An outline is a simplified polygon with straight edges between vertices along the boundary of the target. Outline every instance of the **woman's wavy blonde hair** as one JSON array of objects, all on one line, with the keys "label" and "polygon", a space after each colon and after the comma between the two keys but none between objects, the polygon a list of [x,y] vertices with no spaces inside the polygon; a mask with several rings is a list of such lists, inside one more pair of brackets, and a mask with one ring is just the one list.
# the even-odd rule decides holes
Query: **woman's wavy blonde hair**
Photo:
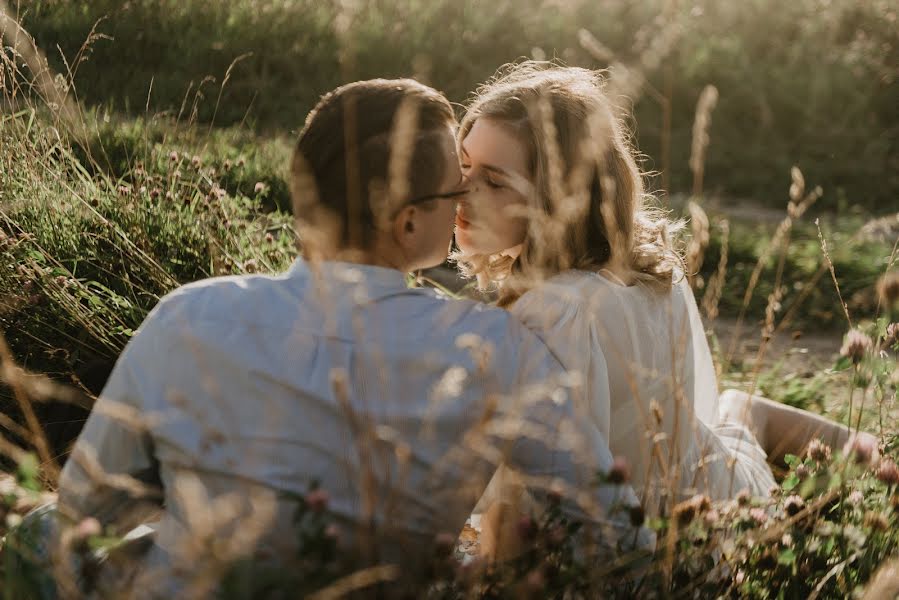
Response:
[{"label": "woman's wavy blonde hair", "polygon": [[672,234],[683,225],[670,222],[664,212],[654,206],[655,199],[645,192],[641,173],[624,127],[617,119],[598,72],[542,62],[529,61],[503,66],[494,78],[478,89],[459,127],[458,140],[463,141],[477,120],[483,117],[508,128],[527,146],[529,175],[535,187],[524,215],[528,220],[527,234],[520,257],[453,254],[464,276],[477,277],[480,288],[499,287],[499,304],[510,305],[525,291],[543,279],[569,269],[597,270],[610,265],[628,272],[634,281],[662,291],[671,287],[675,270],[683,267],[683,261],[671,243]]}]

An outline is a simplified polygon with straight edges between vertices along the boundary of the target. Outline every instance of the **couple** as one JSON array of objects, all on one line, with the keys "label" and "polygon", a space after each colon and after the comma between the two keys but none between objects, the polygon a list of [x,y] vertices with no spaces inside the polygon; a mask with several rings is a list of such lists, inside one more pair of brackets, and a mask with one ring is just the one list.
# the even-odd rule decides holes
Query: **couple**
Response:
[{"label": "couple", "polygon": [[[609,555],[654,548],[654,533],[630,522],[625,508],[641,504],[649,515],[670,511],[671,504],[697,492],[724,499],[743,489],[765,496],[774,481],[766,458],[799,451],[816,434],[838,444],[846,432],[823,419],[757,398],[719,392],[696,304],[668,235],[672,226],[648,205],[632,150],[594,72],[523,62],[482,87],[458,127],[450,103],[438,92],[413,80],[371,80],[346,85],[324,96],[306,120],[292,162],[291,184],[303,255],[284,275],[220,277],[185,285],[160,301],[121,356],[62,474],[59,511],[76,522],[91,516],[122,533],[138,523],[155,522],[154,543],[143,559],[131,589],[170,598],[214,584],[215,574],[247,548],[274,561],[296,550],[292,520],[299,496],[317,481],[316,503],[326,503],[343,539],[374,562],[409,561],[441,533],[457,534],[476,505],[495,518],[497,505],[537,511],[549,495],[560,496],[563,512],[586,523]],[[499,295],[498,307],[407,286],[409,273],[444,263],[455,232],[459,268]],[[596,485],[595,474],[613,468],[613,456],[622,456],[632,476]],[[502,519],[487,520],[488,538],[501,539]]]}]

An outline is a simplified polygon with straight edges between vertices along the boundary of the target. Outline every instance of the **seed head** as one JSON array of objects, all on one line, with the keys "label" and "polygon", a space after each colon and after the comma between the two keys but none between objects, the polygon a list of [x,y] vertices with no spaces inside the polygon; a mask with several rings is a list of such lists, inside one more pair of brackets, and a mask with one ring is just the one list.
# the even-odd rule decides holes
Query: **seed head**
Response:
[{"label": "seed head", "polygon": [[795,474],[802,480],[806,479],[809,476],[810,472],[809,468],[805,464],[801,464],[796,467]]},{"label": "seed head", "polygon": [[527,516],[522,516],[517,523],[517,531],[520,538],[525,541],[532,541],[536,538],[537,532],[537,525],[531,517]]},{"label": "seed head", "polygon": [[761,508],[756,507],[749,510],[749,516],[759,525],[766,523],[768,519],[767,513]]},{"label": "seed head", "polygon": [[794,494],[785,499],[784,504],[785,513],[790,516],[794,516],[800,512],[805,506],[804,500],[799,496]]},{"label": "seed head", "polygon": [[818,438],[814,438],[809,444],[807,450],[807,456],[818,463],[828,462],[831,458],[831,448]]},{"label": "seed head", "polygon": [[329,495],[327,491],[320,488],[311,491],[305,496],[306,503],[310,510],[317,513],[323,512],[327,507],[329,499]]},{"label": "seed head", "polygon": [[853,456],[856,463],[862,465],[870,465],[877,453],[877,444],[873,436],[866,434],[853,433],[844,446],[843,453],[846,457]]},{"label": "seed head", "polygon": [[858,364],[872,347],[872,342],[870,337],[857,329],[853,329],[848,332],[840,351],[840,355],[850,358],[854,364]]},{"label": "seed head", "polygon": [[876,472],[876,476],[880,481],[889,486],[894,486],[899,484],[899,468],[893,460],[889,458],[883,458],[879,463]]},{"label": "seed head", "polygon": [[226,159],[223,164],[223,168],[226,172],[231,170],[232,166],[232,164],[230,160]]},{"label": "seed head", "polygon": [[630,522],[633,527],[639,527],[643,525],[645,521],[645,512],[644,508],[640,505],[637,505],[629,507],[628,511]]},{"label": "seed head", "polygon": [[171,163],[175,163],[179,160],[179,156],[177,152],[176,151],[172,151],[169,156],[169,159]]},{"label": "seed head", "polygon": [[630,475],[629,465],[624,457],[618,456],[614,460],[611,468],[608,473],[607,479],[609,483],[620,485],[629,481]]},{"label": "seed head", "polygon": [[267,189],[267,187],[265,183],[261,182],[257,182],[254,187],[254,194],[258,195],[264,193]]},{"label": "seed head", "polygon": [[750,492],[746,489],[743,489],[737,494],[736,499],[739,506],[748,506],[750,502],[751,498]]},{"label": "seed head", "polygon": [[194,169],[198,169],[202,166],[202,162],[199,156],[195,155],[194,155],[191,160],[191,165]]}]

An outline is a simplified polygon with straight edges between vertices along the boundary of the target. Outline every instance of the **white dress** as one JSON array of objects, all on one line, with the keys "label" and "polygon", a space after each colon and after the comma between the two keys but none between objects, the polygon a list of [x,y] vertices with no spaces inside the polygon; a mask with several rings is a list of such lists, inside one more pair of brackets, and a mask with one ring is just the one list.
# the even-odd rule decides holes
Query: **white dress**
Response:
[{"label": "white dress", "polygon": [[669,490],[677,490],[676,500],[705,492],[714,500],[732,498],[743,488],[758,496],[767,496],[774,480],[764,452],[745,425],[719,417],[718,387],[713,362],[693,293],[684,277],[676,276],[670,291],[658,292],[639,284],[629,287],[613,280],[610,272],[569,271],[556,276],[523,295],[509,310],[541,337],[569,371],[578,372],[582,379],[577,404],[585,419],[591,419],[608,441],[613,455],[627,459],[634,488],[649,513],[655,513]]}]

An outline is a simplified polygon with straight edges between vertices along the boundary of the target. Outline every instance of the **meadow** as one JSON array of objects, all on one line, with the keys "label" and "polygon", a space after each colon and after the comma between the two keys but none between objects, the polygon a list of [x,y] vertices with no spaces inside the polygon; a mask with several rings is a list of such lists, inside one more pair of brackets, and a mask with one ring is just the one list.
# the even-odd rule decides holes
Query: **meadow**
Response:
[{"label": "meadow", "polygon": [[[317,97],[342,82],[371,77],[415,76],[443,90],[462,109],[471,91],[501,64],[526,56],[609,70],[608,83],[618,93],[660,204],[690,221],[682,242],[722,381],[875,433],[881,438],[880,460],[867,448],[813,448],[779,466],[779,488],[768,501],[743,496],[718,506],[697,497],[651,523],[662,542],[646,576],[628,587],[615,580],[620,564],[597,572],[576,542],[578,527],[553,510],[521,531],[528,550],[508,564],[488,566],[444,547],[420,578],[418,594],[436,598],[589,597],[620,594],[624,597],[881,598],[899,591],[899,491],[897,410],[899,321],[899,186],[896,4],[888,1],[800,0],[783,6],[770,0],[730,3],[537,1],[507,2],[370,2],[158,0],[34,1],[0,3],[23,29],[4,21],[0,73],[0,448],[4,469],[1,534],[14,530],[25,512],[51,496],[64,455],[120,352],[158,299],[181,284],[216,275],[283,272],[299,252],[286,180],[293,139]],[[327,535],[327,518],[304,503],[296,521],[305,545],[292,573],[260,574],[249,561],[234,562],[225,582],[224,597],[294,597],[318,591],[324,597],[390,577],[387,571],[353,579],[352,567]],[[5,597],[17,598],[50,573],[15,551],[23,531],[7,537],[0,575]],[[87,531],[85,546],[109,552],[117,540]],[[434,278],[453,274],[448,264]]]}]

